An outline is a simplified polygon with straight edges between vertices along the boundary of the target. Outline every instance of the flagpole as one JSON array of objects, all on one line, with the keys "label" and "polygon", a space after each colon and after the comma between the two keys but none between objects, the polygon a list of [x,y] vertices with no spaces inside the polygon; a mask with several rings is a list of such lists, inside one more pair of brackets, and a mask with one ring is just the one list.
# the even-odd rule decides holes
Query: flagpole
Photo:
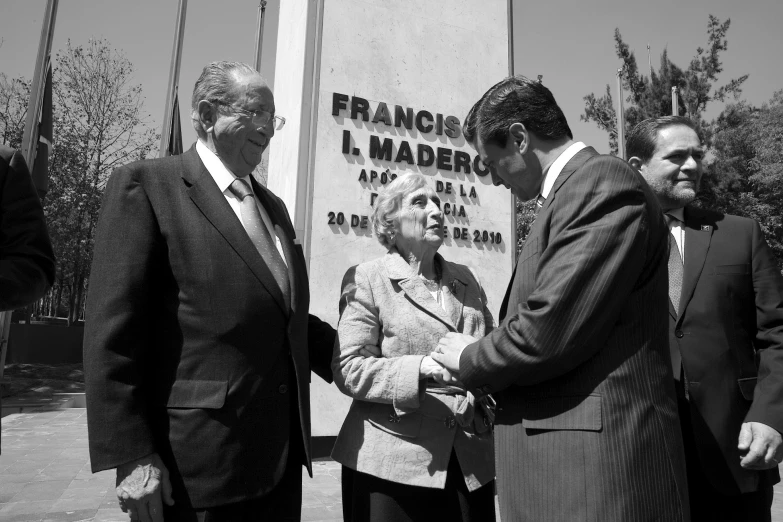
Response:
[{"label": "flagpole", "polygon": [[678,87],[676,86],[672,86],[671,90],[672,98],[672,115],[678,115]]},{"label": "flagpole", "polygon": [[187,5],[187,0],[179,0],[176,22],[176,29],[172,53],[170,73],[168,82],[166,102],[164,112],[164,116],[159,157],[164,157],[168,155],[171,137],[172,115],[174,100],[178,90],[182,44],[184,37],[184,33]]},{"label": "flagpole", "polygon": [[622,76],[623,69],[622,67],[617,70],[618,97],[617,118],[617,135],[619,156],[623,159],[625,159],[624,137],[624,114],[623,99]]},{"label": "flagpole", "polygon": [[255,43],[254,62],[255,69],[260,72],[261,70],[261,62],[265,16],[265,12],[267,1],[265,0],[261,0],[258,7],[256,40]]},{"label": "flagpole", "polygon": [[43,102],[48,65],[50,58],[56,16],[59,0],[48,0],[45,12],[36,62],[31,88],[30,100],[28,106],[22,142],[22,152],[31,173],[33,170],[37,148],[38,134],[38,128]]}]

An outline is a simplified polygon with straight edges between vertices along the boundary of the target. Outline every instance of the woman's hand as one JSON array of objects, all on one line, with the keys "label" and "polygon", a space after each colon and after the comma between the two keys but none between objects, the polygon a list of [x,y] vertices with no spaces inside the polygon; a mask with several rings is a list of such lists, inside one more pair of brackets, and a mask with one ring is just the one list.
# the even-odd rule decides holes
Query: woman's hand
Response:
[{"label": "woman's hand", "polygon": [[448,370],[440,365],[429,356],[424,356],[420,366],[420,377],[421,379],[432,377],[438,382],[443,385],[459,385],[461,384],[455,374],[453,374]]},{"label": "woman's hand", "polygon": [[373,345],[365,345],[359,349],[359,355],[366,358],[381,357],[382,353],[380,347]]}]

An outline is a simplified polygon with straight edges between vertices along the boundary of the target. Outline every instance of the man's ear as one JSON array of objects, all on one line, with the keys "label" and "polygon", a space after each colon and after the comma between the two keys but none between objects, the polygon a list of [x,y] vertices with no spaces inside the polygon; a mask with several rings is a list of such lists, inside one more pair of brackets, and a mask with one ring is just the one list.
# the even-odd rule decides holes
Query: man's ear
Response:
[{"label": "man's ear", "polygon": [[524,154],[529,146],[530,142],[530,138],[529,133],[523,123],[516,122],[509,126],[509,139],[515,142],[520,153]]},{"label": "man's ear", "polygon": [[630,165],[635,169],[639,171],[641,171],[641,169],[644,163],[642,161],[639,157],[634,156],[627,160]]},{"label": "man's ear", "polygon": [[209,132],[215,124],[217,120],[217,106],[206,100],[200,100],[197,105],[197,116],[198,120],[205,132]]}]

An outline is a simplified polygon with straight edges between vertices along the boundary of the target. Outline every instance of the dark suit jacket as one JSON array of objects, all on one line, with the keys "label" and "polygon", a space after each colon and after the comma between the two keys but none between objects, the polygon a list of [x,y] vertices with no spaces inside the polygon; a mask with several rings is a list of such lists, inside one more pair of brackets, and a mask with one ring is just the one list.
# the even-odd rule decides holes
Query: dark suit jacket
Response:
[{"label": "dark suit jacket", "polygon": [[689,511],[683,451],[666,338],[667,258],[667,230],[654,195],[639,174],[618,158],[598,155],[591,147],[577,153],[562,170],[526,240],[501,310],[501,325],[490,334],[464,350],[460,362],[460,378],[470,387],[494,394],[500,408],[496,418],[496,459],[501,519],[518,521],[593,520],[600,521],[687,520]]},{"label": "dark suit jacket", "polygon": [[24,159],[20,153],[0,144],[0,310],[12,310],[26,305],[40,298],[54,281],[55,273],[55,258],[47,231],[43,210]]},{"label": "dark suit jacket", "polygon": [[746,493],[779,482],[778,469],[761,472],[745,470],[740,465],[740,456],[737,446],[742,422],[761,422],[783,433],[783,279],[758,225],[754,220],[686,206],[685,213],[685,249],[683,283],[679,313],[675,313],[669,302],[669,336],[673,358],[681,355],[695,439],[703,469],[715,488],[727,494]]},{"label": "dark suit jacket", "polygon": [[[331,383],[330,362],[335,330],[307,313],[309,301],[308,282],[302,248],[294,243],[294,231],[281,199],[254,183],[255,192],[268,210],[283,245],[288,265],[292,293],[290,311],[284,308],[282,294],[273,276],[193,147],[183,155],[133,163],[114,171],[106,188],[98,228],[89,290],[84,350],[90,453],[93,471],[111,468],[158,451],[172,472],[176,502],[190,501],[195,508],[238,502],[265,494],[278,482],[285,468],[289,446],[304,446],[306,466],[310,469],[309,381],[311,367]],[[289,433],[289,412],[298,410],[301,433]],[[290,408],[289,400],[298,396],[298,408]]]}]

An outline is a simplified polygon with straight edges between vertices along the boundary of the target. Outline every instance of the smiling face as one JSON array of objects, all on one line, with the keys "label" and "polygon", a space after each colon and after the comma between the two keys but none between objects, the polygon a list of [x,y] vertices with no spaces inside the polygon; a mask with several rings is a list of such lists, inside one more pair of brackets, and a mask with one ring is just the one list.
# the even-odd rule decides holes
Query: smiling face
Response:
[{"label": "smiling face", "polygon": [[409,252],[416,254],[428,249],[435,251],[440,247],[443,241],[443,215],[440,209],[440,199],[430,187],[423,187],[403,196],[400,208],[394,221],[395,227],[395,246],[405,258]]},{"label": "smiling face", "polygon": [[[514,124],[509,133],[505,146],[492,142],[485,143],[477,135],[475,146],[481,160],[490,171],[491,176],[494,186],[505,186],[516,196],[522,200],[530,200],[537,196],[540,189],[543,176],[538,158],[531,152],[529,145],[529,133],[519,124]],[[520,126],[521,130],[515,127]]]},{"label": "smiling face", "polygon": [[241,177],[251,173],[261,161],[262,155],[274,134],[273,122],[259,128],[252,124],[252,114],[241,111],[266,111],[274,114],[275,109],[273,94],[260,75],[240,75],[235,78],[234,88],[225,106],[215,104],[216,114],[214,123],[208,134],[216,153],[227,168],[236,175]]},{"label": "smiling face", "polygon": [[[702,162],[704,153],[698,135],[694,130],[684,125],[672,125],[658,131],[655,151],[649,161],[639,165],[639,171],[655,193],[661,206],[664,211],[684,207],[695,199],[698,191],[702,174]],[[634,164],[633,157],[630,162]]]}]

